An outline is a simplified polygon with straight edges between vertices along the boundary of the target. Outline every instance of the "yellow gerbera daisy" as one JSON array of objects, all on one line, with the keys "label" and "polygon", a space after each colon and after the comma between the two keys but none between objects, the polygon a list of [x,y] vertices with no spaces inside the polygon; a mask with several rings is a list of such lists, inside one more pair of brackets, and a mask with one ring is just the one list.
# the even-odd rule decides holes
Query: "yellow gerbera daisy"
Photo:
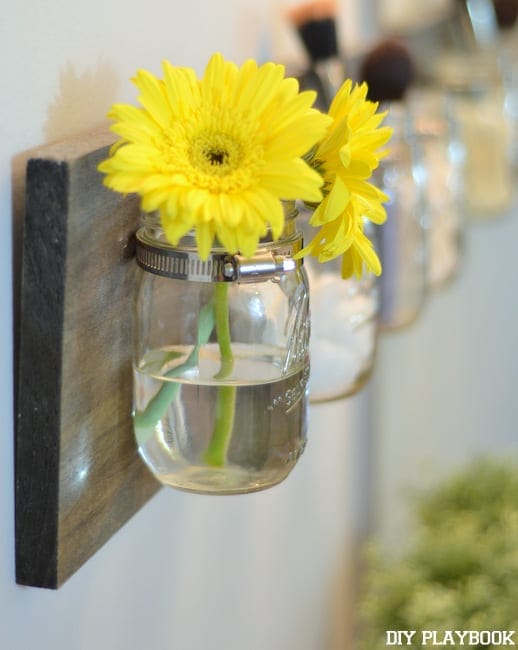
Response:
[{"label": "yellow gerbera daisy", "polygon": [[381,149],[390,138],[392,131],[389,127],[379,128],[386,113],[376,114],[378,104],[366,100],[367,88],[365,83],[353,87],[352,80],[347,80],[338,92],[328,112],[334,121],[326,136],[312,155],[311,163],[325,178],[325,197],[315,210],[310,221],[311,225],[320,227],[319,233],[301,253],[314,255],[322,263],[343,254],[342,277],[348,277],[353,274],[360,276],[364,265],[378,276],[381,272],[381,265],[372,245],[364,233],[365,218],[379,225],[386,220],[386,213],[382,204],[389,198],[368,181],[382,156],[387,153]]},{"label": "yellow gerbera daisy", "polygon": [[322,201],[322,176],[303,159],[304,154],[323,138],[331,120],[312,107],[316,95],[313,91],[300,92],[296,79],[284,78],[284,66],[270,63],[259,66],[251,59],[240,67],[224,60],[221,54],[215,54],[208,63],[203,78],[198,80],[192,70],[163,63],[163,80],[146,71],[140,70],[133,80],[140,92],[140,106],[114,105],[108,116],[116,121],[111,129],[121,137],[108,159],[98,167],[105,175],[104,183],[118,192],[140,194],[144,211],[159,211],[166,236],[174,244],[191,229],[195,230],[199,255],[206,258],[215,238],[231,253],[239,251],[246,256],[254,255],[259,240],[270,226],[275,239],[280,236],[285,221],[281,200]]}]

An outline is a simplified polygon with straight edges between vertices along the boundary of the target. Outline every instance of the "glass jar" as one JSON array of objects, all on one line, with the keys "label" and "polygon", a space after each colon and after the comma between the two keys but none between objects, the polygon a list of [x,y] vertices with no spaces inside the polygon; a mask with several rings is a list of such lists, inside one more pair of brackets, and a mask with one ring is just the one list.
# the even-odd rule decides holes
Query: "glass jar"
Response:
[{"label": "glass jar", "polygon": [[457,126],[451,117],[447,94],[441,89],[433,87],[416,87],[410,91],[407,100],[411,116],[411,135],[418,140],[427,181],[424,185],[424,203],[425,215],[422,221],[427,229],[428,243],[428,261],[427,270],[429,286],[435,289],[441,286],[454,277],[459,266],[463,224],[461,205],[463,148],[459,138]]},{"label": "glass jar", "polygon": [[[374,365],[377,342],[378,288],[375,276],[367,272],[359,279],[355,277],[345,279],[341,278],[341,257],[324,263],[318,263],[314,258],[306,257],[305,266],[308,275],[311,299],[311,330],[310,347],[311,373],[309,383],[309,398],[312,403],[324,402],[345,398],[358,392],[370,377]],[[317,233],[308,223],[310,216],[309,211],[301,209],[302,217],[300,221],[305,238],[309,241]]]},{"label": "glass jar", "polygon": [[340,259],[321,264],[311,260],[306,260],[311,296],[311,333],[310,346],[311,372],[309,384],[309,392],[310,402],[323,402],[340,399],[353,395],[363,387],[371,375],[375,359],[377,336],[378,293],[376,279],[370,272],[359,279],[355,277],[343,279],[340,274]]},{"label": "glass jar", "polygon": [[464,148],[463,173],[463,207],[468,217],[477,218],[489,218],[499,216],[509,208],[512,202],[514,187],[510,143],[512,133],[508,114],[504,110],[505,96],[501,75],[498,69],[496,56],[491,51],[466,54],[450,53],[439,60],[436,72],[437,83],[446,88],[451,100],[454,115],[459,127],[460,137]]},{"label": "glass jar", "polygon": [[373,176],[373,180],[377,187],[388,195],[389,201],[384,205],[388,216],[383,226],[375,226],[375,240],[383,271],[378,281],[380,294],[379,325],[382,330],[395,329],[409,325],[418,317],[424,304],[427,287],[427,270],[428,258],[426,230],[423,223],[425,214],[424,189],[426,171],[417,141],[411,138],[411,125],[406,105],[401,102],[392,102],[388,107],[388,114],[385,123],[393,128],[389,154],[382,159]]},{"label": "glass jar", "polygon": [[305,447],[307,423],[307,385],[309,373],[309,327],[307,278],[301,262],[292,258],[301,247],[302,237],[295,225],[296,211],[290,207],[287,211],[285,232],[276,243],[267,237],[260,244],[254,258],[245,259],[215,246],[205,262],[198,257],[193,236],[187,236],[174,248],[167,241],[155,215],[147,215],[137,235],[137,264],[134,328],[134,428],[140,454],[160,482],[179,489],[202,493],[231,494],[257,491],[279,483],[289,474]]}]

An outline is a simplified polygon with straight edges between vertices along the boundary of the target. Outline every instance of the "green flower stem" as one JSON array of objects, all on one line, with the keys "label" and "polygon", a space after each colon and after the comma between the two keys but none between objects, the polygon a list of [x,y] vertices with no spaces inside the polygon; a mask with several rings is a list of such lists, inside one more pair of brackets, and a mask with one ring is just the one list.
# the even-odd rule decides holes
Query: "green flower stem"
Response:
[{"label": "green flower stem", "polygon": [[[150,401],[144,411],[136,411],[134,415],[134,426],[138,443],[143,444],[150,436],[180,389],[180,383],[165,382],[157,393]],[[198,323],[197,342],[185,362],[165,373],[164,378],[172,378],[180,376],[190,369],[198,365],[200,347],[207,343],[214,328],[215,318],[213,304],[208,304],[200,310]]]},{"label": "green flower stem", "polygon": [[[138,435],[140,431],[147,432],[148,430],[152,431],[156,425],[161,419],[168,407],[175,397],[181,384],[166,382],[150,401],[144,411],[136,411],[134,417],[134,425]],[[179,372],[165,374],[166,377],[178,376],[182,370],[186,370],[189,366],[183,364],[175,369]],[[139,442],[143,442],[139,434]],[[144,438],[148,437],[144,434]]]},{"label": "green flower stem", "polygon": [[[224,467],[234,423],[236,396],[236,386],[224,385],[217,388],[217,395],[215,425],[212,436],[204,457],[207,464],[216,467]],[[225,379],[231,374],[234,362],[231,344],[228,297],[229,283],[217,283],[215,288],[214,305],[217,338],[220,350],[221,364],[219,372],[215,375],[214,379]]]},{"label": "green flower stem", "polygon": [[208,465],[215,467],[223,467],[225,463],[234,423],[234,419],[236,399],[236,386],[225,385],[218,387],[215,424],[211,440],[205,453],[204,458]]},{"label": "green flower stem", "polygon": [[231,340],[229,320],[229,312],[228,297],[229,283],[219,282],[215,286],[214,303],[215,319],[217,339],[220,351],[221,361],[221,366],[219,372],[215,375],[214,379],[223,379],[229,376],[232,372],[234,361],[231,345]]}]

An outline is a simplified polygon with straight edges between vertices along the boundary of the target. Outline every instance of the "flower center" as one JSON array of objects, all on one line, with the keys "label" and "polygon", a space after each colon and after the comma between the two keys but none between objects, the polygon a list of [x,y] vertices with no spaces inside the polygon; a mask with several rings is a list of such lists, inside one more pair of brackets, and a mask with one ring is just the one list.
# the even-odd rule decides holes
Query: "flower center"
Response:
[{"label": "flower center", "polygon": [[211,111],[202,111],[193,114],[192,119],[171,126],[166,133],[161,134],[160,146],[165,164],[173,173],[183,175],[187,185],[217,193],[233,193],[245,190],[255,184],[259,173],[264,165],[264,148],[261,135],[256,125],[244,116],[227,112],[211,107]]},{"label": "flower center", "polygon": [[209,175],[226,176],[239,168],[243,161],[243,152],[242,147],[239,141],[225,133],[219,132],[200,132],[192,141],[189,152],[189,158],[192,166],[201,172]]},{"label": "flower center", "polygon": [[224,151],[210,151],[206,154],[212,165],[220,165],[224,163],[228,157],[228,153]]}]

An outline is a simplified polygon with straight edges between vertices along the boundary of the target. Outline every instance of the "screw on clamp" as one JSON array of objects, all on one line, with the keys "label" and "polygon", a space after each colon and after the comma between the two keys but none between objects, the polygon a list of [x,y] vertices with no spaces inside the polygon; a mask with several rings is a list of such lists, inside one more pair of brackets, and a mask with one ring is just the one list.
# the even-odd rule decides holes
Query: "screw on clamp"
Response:
[{"label": "screw on clamp", "polygon": [[272,252],[256,255],[250,258],[246,258],[240,255],[227,256],[224,261],[223,266],[223,275],[226,281],[236,281],[242,283],[249,283],[259,280],[272,279],[280,274],[293,271],[300,265],[300,261],[294,260],[291,255],[273,254]]}]

